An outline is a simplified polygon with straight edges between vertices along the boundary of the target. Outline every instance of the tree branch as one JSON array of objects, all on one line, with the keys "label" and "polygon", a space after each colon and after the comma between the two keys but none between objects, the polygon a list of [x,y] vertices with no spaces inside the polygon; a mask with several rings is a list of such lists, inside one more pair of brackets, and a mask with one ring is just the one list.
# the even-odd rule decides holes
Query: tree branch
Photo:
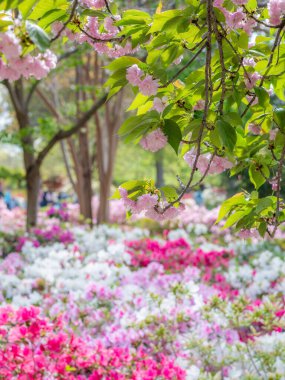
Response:
[{"label": "tree branch", "polygon": [[108,94],[106,94],[103,96],[96,102],[94,104],[88,111],[84,113],[82,117],[77,121],[73,127],[68,130],[61,130],[55,134],[52,138],[47,144],[39,153],[36,160],[36,165],[40,165],[45,158],[46,156],[49,152],[55,145],[58,141],[65,139],[72,136],[72,135],[80,130],[89,120],[96,111],[106,102]]},{"label": "tree branch", "polygon": [[72,19],[74,15],[78,4],[78,0],[74,0],[71,11],[70,15],[68,19],[63,25],[62,27],[58,32],[50,41],[51,42],[53,42],[59,38],[64,30],[65,30],[67,26],[70,22]]}]

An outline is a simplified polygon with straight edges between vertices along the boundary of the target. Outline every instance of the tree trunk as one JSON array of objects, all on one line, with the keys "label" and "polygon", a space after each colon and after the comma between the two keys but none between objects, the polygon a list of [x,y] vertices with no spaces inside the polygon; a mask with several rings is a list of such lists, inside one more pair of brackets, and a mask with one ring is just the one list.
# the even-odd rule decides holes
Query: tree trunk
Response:
[{"label": "tree trunk", "polygon": [[159,187],[163,187],[164,185],[164,177],[163,158],[163,153],[164,152],[160,151],[155,154],[155,158],[156,176],[156,186]]},{"label": "tree trunk", "polygon": [[100,185],[99,202],[99,206],[97,214],[97,224],[108,223],[110,220],[110,206],[109,202],[111,186],[113,177],[114,166],[117,147],[118,139],[116,132],[119,117],[115,110],[113,113],[117,119],[111,121],[108,117],[110,112],[107,105],[105,105],[105,110],[106,122],[102,125],[97,114],[95,114],[97,143],[97,165]]},{"label": "tree trunk", "polygon": [[[38,165],[34,165],[27,169],[26,170],[26,177],[27,199],[27,213],[26,226],[28,231],[32,227],[36,226],[37,222],[38,203],[39,199],[40,181],[40,171]],[[25,151],[24,154],[25,157]]]},{"label": "tree trunk", "polygon": [[110,194],[110,190],[112,182],[112,175],[113,169],[111,172],[107,173],[104,177],[104,179],[100,178],[99,197],[99,201],[100,199],[97,215],[97,224],[108,223],[110,220],[110,206],[109,202]]}]

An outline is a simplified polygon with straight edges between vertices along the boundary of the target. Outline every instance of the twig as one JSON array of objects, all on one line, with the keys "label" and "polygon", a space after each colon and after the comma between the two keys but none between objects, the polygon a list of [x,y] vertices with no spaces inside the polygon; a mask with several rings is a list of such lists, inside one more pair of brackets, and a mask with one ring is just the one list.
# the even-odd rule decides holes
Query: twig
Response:
[{"label": "twig", "polygon": [[[163,213],[173,205],[178,202],[182,199],[186,192],[190,187],[194,177],[201,152],[201,145],[204,128],[206,127],[210,103],[212,96],[211,70],[211,46],[212,40],[211,36],[212,30],[211,24],[212,6],[212,0],[207,0],[207,27],[208,25],[206,48],[205,78],[205,103],[203,119],[201,125],[199,133],[197,140],[197,149],[195,158],[189,179],[186,185],[183,190],[177,198],[177,199],[171,202],[163,209],[161,213]],[[208,165],[207,169],[203,176],[203,180],[205,178],[208,172],[213,158],[211,158]]]},{"label": "twig", "polygon": [[59,38],[64,30],[65,30],[67,26],[70,22],[72,19],[74,15],[78,4],[78,0],[74,0],[70,15],[68,19],[63,25],[62,27],[58,32],[50,41],[51,42],[53,42]]},{"label": "twig", "polygon": [[114,37],[107,39],[102,39],[96,38],[94,37],[82,28],[80,27],[82,26],[78,25],[79,30],[83,33],[94,42],[102,43],[107,42],[121,42],[124,38],[124,36],[118,37]]},{"label": "twig", "polygon": [[177,79],[182,72],[192,64],[201,53],[204,49],[206,45],[205,43],[192,58],[176,73],[171,79],[167,81],[164,85],[160,86],[160,88],[164,88],[166,87],[176,79]]},{"label": "twig", "polygon": [[245,344],[249,357],[251,362],[254,368],[258,375],[259,376],[263,379],[263,377],[261,373],[257,367],[255,362],[252,356],[247,343]]},{"label": "twig", "polygon": [[[271,65],[273,61],[273,58],[275,50],[279,44],[279,41],[281,33],[282,30],[285,25],[285,21],[284,19],[280,26],[276,35],[275,39],[267,65],[267,69],[262,78],[260,82],[259,87],[263,87],[262,86],[264,82],[265,78],[269,72],[271,68]],[[252,98],[243,112],[242,111],[241,117],[245,116],[249,109],[251,105],[254,101],[256,98],[256,94],[254,94]]]},{"label": "twig", "polygon": [[222,35],[218,29],[216,17],[214,13],[212,11],[212,15],[214,30],[216,36],[218,47],[219,54],[221,67],[221,84],[222,90],[218,111],[221,116],[223,113],[223,108],[226,92],[226,69],[224,59],[224,55],[222,41]]},{"label": "twig", "polygon": [[284,144],[279,162],[277,174],[277,190],[276,195],[277,199],[276,210],[275,221],[275,225],[272,234],[274,236],[277,230],[278,226],[278,219],[280,212],[280,205],[281,191],[282,171],[285,158],[285,144]]},{"label": "twig", "polygon": [[279,27],[283,24],[281,23],[277,25],[274,25],[268,24],[261,20],[260,20],[247,10],[247,9],[243,4],[243,8],[245,12],[246,12],[248,16],[258,23],[263,25],[269,28],[281,28]]}]

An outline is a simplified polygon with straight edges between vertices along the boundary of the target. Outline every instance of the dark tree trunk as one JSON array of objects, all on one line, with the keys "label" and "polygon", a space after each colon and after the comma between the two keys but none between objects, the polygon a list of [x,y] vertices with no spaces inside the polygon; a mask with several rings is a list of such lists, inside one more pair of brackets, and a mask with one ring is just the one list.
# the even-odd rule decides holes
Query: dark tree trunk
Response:
[{"label": "dark tree trunk", "polygon": [[164,186],[164,176],[163,157],[163,153],[164,152],[160,151],[155,154],[155,158],[156,176],[156,185],[157,187],[161,187]]},{"label": "dark tree trunk", "polygon": [[99,195],[99,201],[100,199],[97,215],[97,224],[108,223],[110,220],[110,206],[109,202],[110,194],[110,190],[112,179],[112,174],[111,176],[110,173],[106,174],[104,180],[100,180]]},{"label": "dark tree trunk", "polygon": [[79,191],[82,195],[79,197],[80,203],[80,212],[82,216],[92,224],[92,173],[90,165],[89,149],[88,132],[87,127],[83,131],[79,132],[79,144],[80,166],[80,177],[81,177],[79,181],[81,186]]},{"label": "dark tree trunk", "polygon": [[[26,170],[26,177],[27,199],[27,220],[26,218],[27,230],[28,230],[32,227],[36,226],[37,222],[38,204],[39,199],[40,183],[40,171],[38,166],[35,165],[30,167],[30,168]],[[24,154],[25,156],[25,151]]]},{"label": "dark tree trunk", "polygon": [[[100,185],[99,202],[99,206],[97,214],[97,224],[108,223],[110,220],[110,200],[109,202],[111,188],[113,177],[114,165],[118,141],[117,130],[120,123],[120,113],[119,113],[121,102],[119,99],[114,105],[111,110],[108,104],[105,105],[105,122],[101,123],[97,113],[95,114],[97,145],[97,165]],[[113,118],[109,117],[113,114]]]},{"label": "dark tree trunk", "polygon": [[29,116],[25,101],[23,84],[22,80],[15,81],[13,93],[10,89],[11,100],[14,104],[15,109],[20,131],[22,132],[21,142],[23,150],[23,157],[26,182],[26,194],[27,204],[26,211],[27,215],[26,220],[26,227],[28,231],[31,227],[36,226],[37,222],[38,202],[40,187],[40,165],[36,163],[34,148],[34,141],[32,135],[26,131],[30,126]]}]

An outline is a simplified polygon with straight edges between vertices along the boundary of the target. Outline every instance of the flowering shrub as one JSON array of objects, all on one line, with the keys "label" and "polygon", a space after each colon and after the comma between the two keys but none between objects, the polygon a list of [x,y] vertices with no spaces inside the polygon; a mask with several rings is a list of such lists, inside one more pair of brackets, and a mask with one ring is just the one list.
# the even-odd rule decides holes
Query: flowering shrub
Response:
[{"label": "flowering shrub", "polygon": [[189,243],[182,238],[176,240],[168,241],[162,244],[154,240],[149,239],[136,241],[127,241],[126,244],[128,251],[132,258],[130,263],[136,267],[146,267],[152,262],[157,262],[163,265],[164,269],[172,271],[177,271],[182,270],[191,265],[191,266],[214,269],[212,268],[218,268],[222,269],[227,267],[232,256],[232,253],[224,250],[218,251],[213,251],[205,252],[200,249],[193,251],[190,246]]},{"label": "flowering shrub", "polygon": [[158,378],[165,380],[185,380],[185,372],[170,359],[162,355],[158,355],[155,360],[139,349],[131,351],[127,348],[107,348],[98,341],[93,343],[85,342],[71,333],[66,332],[64,324],[61,318],[50,320],[40,316],[40,309],[34,307],[14,309],[8,306],[0,309],[0,376],[8,380],[16,378],[23,380],[28,378],[39,379],[53,379],[58,378],[65,379],[118,380],[125,380],[130,379],[134,380],[145,379],[154,380]]},{"label": "flowering shrub", "polygon": [[191,237],[184,229],[168,230],[162,235],[149,238],[149,232],[133,228],[117,228],[102,226],[91,230],[80,226],[68,227],[61,226],[62,232],[67,228],[73,235],[73,242],[68,244],[51,241],[47,245],[44,240],[35,245],[28,238],[18,253],[11,253],[0,259],[0,308],[1,332],[0,346],[1,360],[5,360],[9,367],[0,365],[2,377],[7,379],[22,376],[44,379],[57,375],[67,379],[91,378],[112,379],[183,379],[204,380],[208,378],[223,376],[225,380],[259,378],[259,372],[282,379],[285,363],[282,351],[285,347],[284,339],[285,319],[284,307],[285,265],[281,249],[271,242],[256,240],[255,244],[239,238],[224,241],[221,234],[217,240],[214,235],[211,242],[192,230]]}]

